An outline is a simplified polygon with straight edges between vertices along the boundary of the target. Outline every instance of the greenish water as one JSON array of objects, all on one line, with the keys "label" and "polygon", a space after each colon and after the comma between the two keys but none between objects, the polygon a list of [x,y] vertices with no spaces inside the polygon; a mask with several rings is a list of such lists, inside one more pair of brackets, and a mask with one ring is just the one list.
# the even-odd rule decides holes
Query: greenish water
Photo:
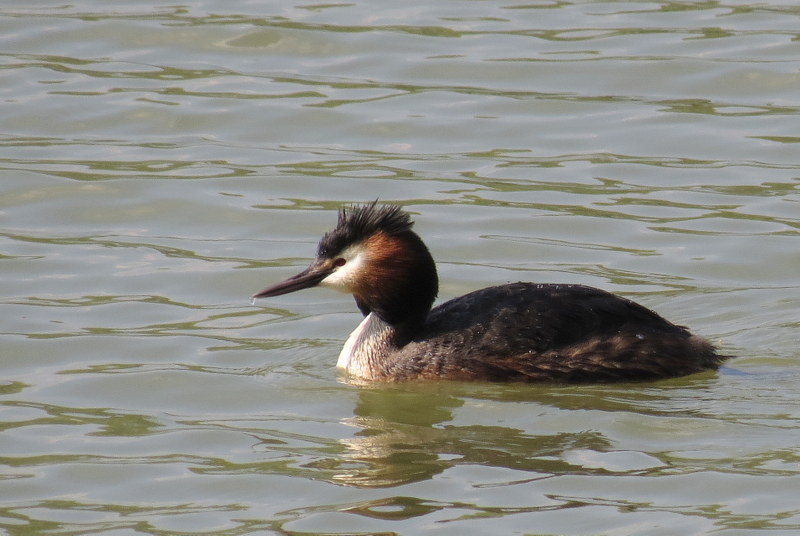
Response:
[{"label": "greenish water", "polygon": [[[635,2],[370,2],[323,4],[206,1],[172,6],[122,0],[114,2],[4,2],[0,13],[0,530],[9,535],[117,534],[295,534],[788,535],[800,531],[800,365],[798,361],[800,235],[800,36],[797,5]],[[351,298],[319,289],[248,305],[248,295],[305,267],[341,203],[379,198],[407,206],[439,264],[442,300],[488,285],[519,280],[586,283],[629,296],[716,342],[736,358],[722,371],[662,382],[588,386],[535,386],[447,383],[361,387],[339,382],[333,369],[340,346],[360,318]]]}]

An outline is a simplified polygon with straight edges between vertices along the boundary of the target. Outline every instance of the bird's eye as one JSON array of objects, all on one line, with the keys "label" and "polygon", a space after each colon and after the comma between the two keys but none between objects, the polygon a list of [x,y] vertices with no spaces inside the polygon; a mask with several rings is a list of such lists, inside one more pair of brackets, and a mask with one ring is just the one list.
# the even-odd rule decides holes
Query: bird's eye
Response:
[{"label": "bird's eye", "polygon": [[338,258],[333,262],[334,267],[340,267],[346,264],[346,260],[343,258]]}]

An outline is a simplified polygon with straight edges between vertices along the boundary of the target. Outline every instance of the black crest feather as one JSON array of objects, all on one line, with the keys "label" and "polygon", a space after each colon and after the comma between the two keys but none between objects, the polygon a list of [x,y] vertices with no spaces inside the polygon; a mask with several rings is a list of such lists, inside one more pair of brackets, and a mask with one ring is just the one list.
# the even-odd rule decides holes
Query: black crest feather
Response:
[{"label": "black crest feather", "polygon": [[366,204],[340,208],[336,227],[324,235],[320,241],[317,252],[317,256],[324,256],[335,255],[349,246],[359,242],[378,232],[394,235],[410,230],[413,225],[410,215],[397,205],[378,205],[377,201]]}]

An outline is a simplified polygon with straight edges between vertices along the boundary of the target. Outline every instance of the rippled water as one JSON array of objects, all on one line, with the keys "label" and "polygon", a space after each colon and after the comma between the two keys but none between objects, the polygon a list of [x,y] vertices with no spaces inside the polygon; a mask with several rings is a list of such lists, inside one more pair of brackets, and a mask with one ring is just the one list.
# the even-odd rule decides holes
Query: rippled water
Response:
[{"label": "rippled water", "polygon": [[[122,0],[113,2],[4,2],[0,9],[0,270],[0,527],[8,534],[568,534],[572,535],[795,534],[800,528],[800,367],[797,360],[800,199],[800,54],[799,7],[788,4],[656,2],[368,2],[325,4],[209,1],[170,6]],[[303,268],[341,203],[379,198],[408,206],[439,264],[442,300],[491,284],[520,280],[585,283],[620,292],[720,343],[735,359],[721,371],[661,382],[577,387],[441,383],[358,387],[337,380],[335,355],[359,316],[350,298],[318,289],[249,305],[246,296]]]}]

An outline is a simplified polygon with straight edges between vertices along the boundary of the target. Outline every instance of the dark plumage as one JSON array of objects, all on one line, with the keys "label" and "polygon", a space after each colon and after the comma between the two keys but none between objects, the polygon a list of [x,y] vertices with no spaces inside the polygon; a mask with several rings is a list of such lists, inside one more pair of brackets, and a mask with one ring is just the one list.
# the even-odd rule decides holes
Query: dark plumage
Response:
[{"label": "dark plumage", "polygon": [[367,380],[394,381],[428,378],[505,381],[561,381],[574,382],[652,379],[679,376],[717,367],[725,360],[710,343],[637,303],[595,288],[578,285],[516,283],[480,289],[430,309],[439,289],[435,263],[423,242],[411,229],[413,222],[398,206],[382,206],[372,203],[340,210],[337,226],[321,238],[315,261],[302,273],[260,292],[253,297],[272,297],[320,284],[352,294],[365,319],[348,340],[336,364],[348,374]]},{"label": "dark plumage", "polygon": [[[394,362],[403,365],[388,368],[386,376],[413,376],[516,381],[552,380],[572,382],[631,380],[680,376],[719,366],[723,358],[717,355],[710,343],[669,322],[650,310],[634,302],[595,288],[580,285],[536,284],[522,282],[482,289],[446,302],[431,311],[424,326],[407,345],[400,349]],[[459,348],[456,354],[451,353],[451,348]],[[427,348],[423,354],[418,346]]]},{"label": "dark plumage", "polygon": [[317,256],[335,255],[350,245],[358,243],[378,232],[394,235],[410,230],[413,223],[408,213],[404,212],[400,206],[394,205],[388,205],[378,206],[376,201],[369,204],[342,208],[339,212],[337,224],[334,229],[324,234],[318,245]]}]

